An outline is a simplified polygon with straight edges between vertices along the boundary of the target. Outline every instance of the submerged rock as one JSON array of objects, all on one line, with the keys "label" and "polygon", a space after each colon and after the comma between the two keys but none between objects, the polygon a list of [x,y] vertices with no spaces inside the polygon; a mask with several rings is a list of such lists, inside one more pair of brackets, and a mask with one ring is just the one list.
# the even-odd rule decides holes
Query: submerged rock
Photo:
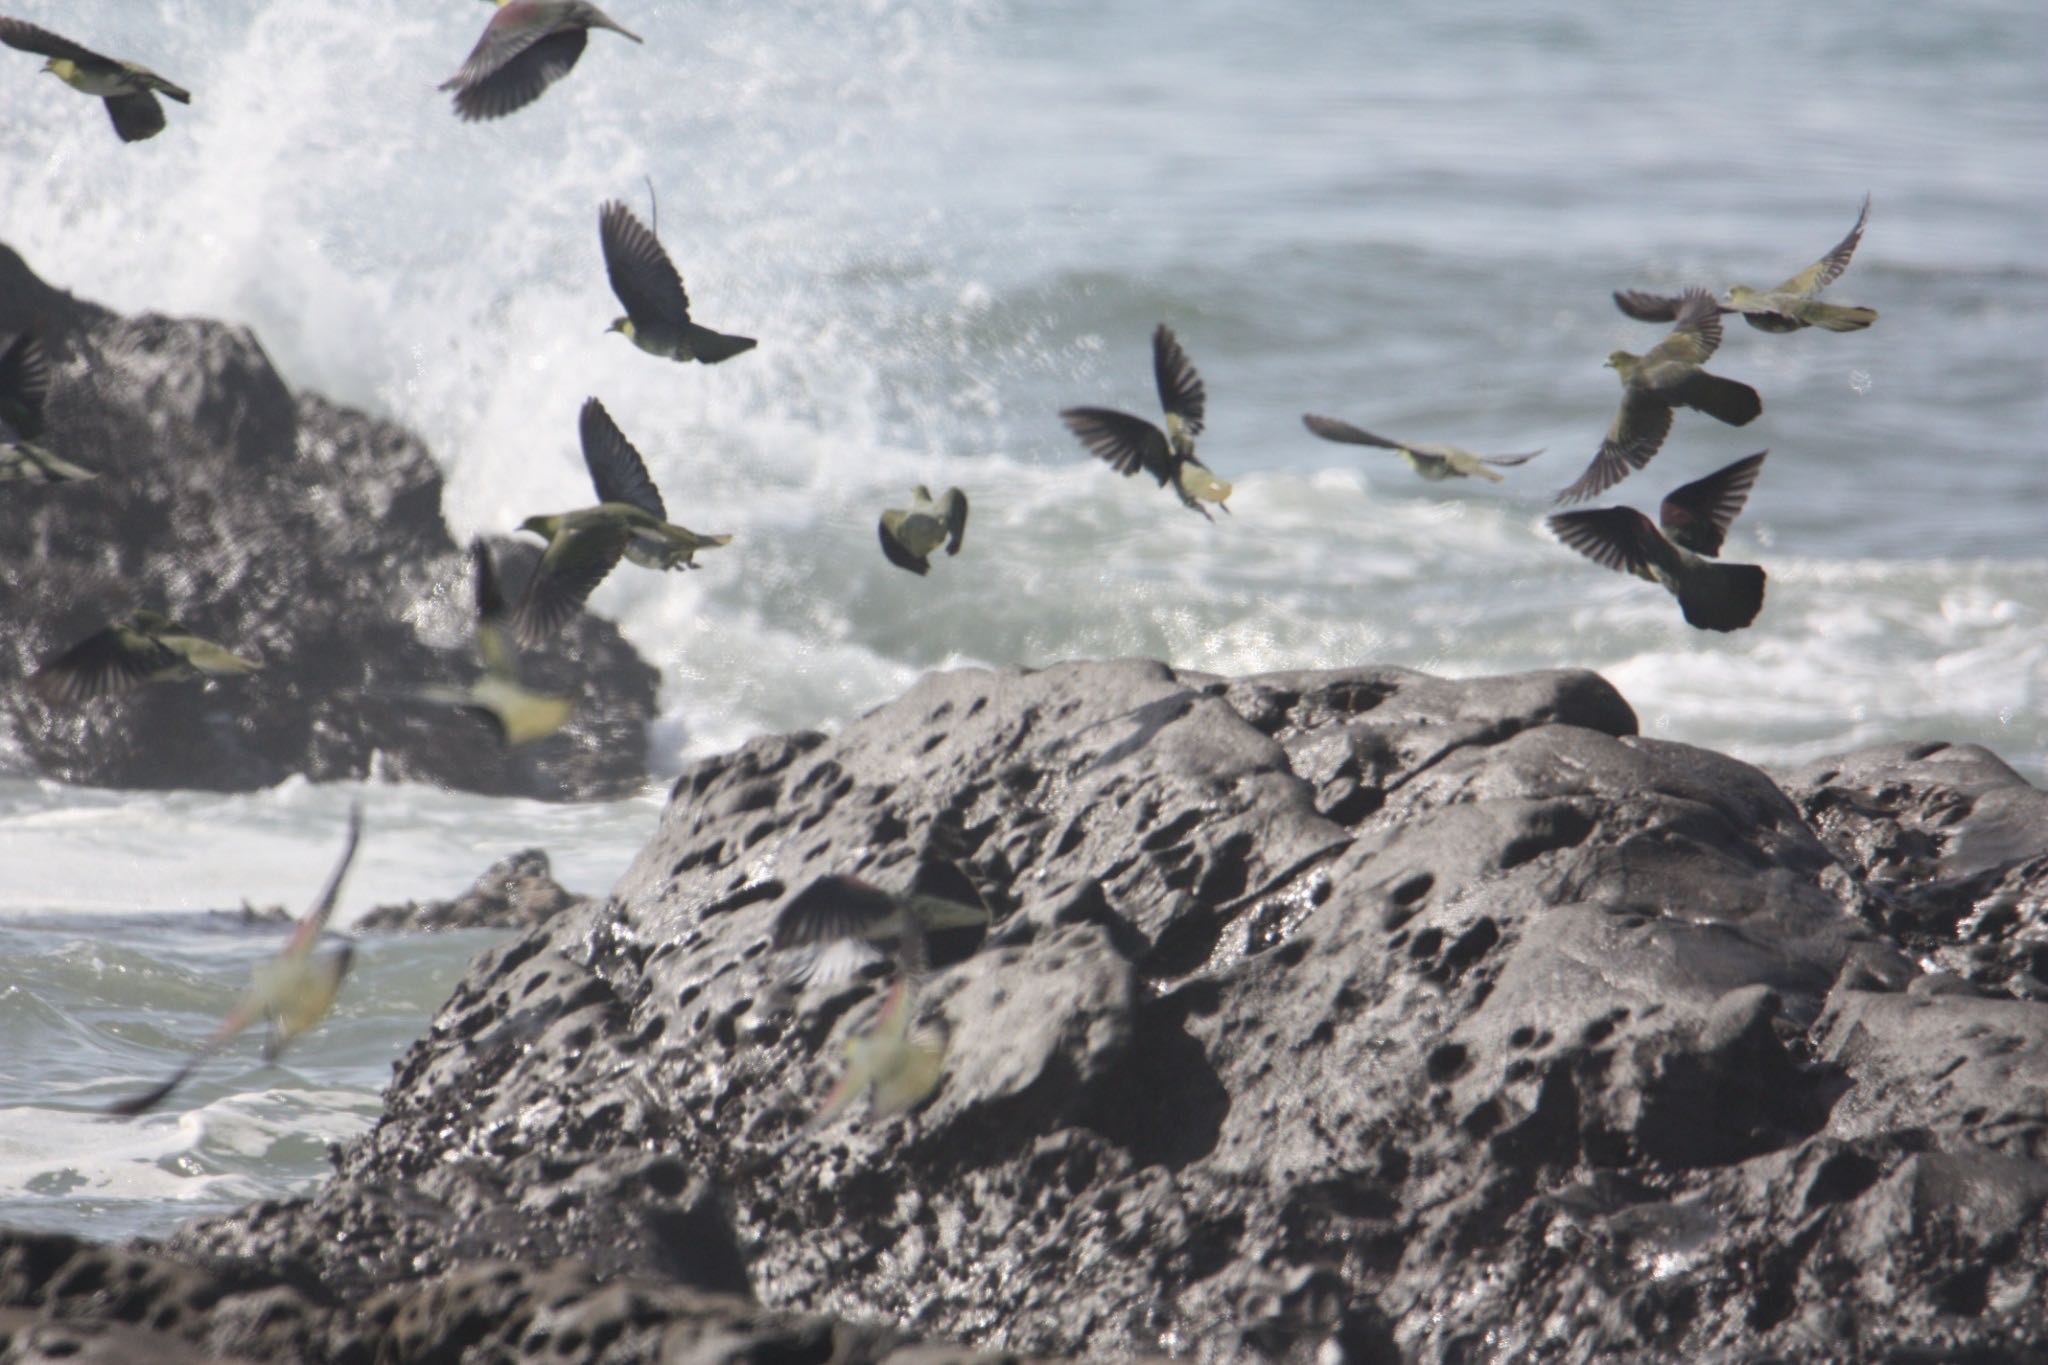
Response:
[{"label": "submerged rock", "polygon": [[[1639,735],[1628,704],[1598,676],[1570,671],[1453,682],[1386,667],[1228,679],[1127,661],[934,675],[838,734],[765,737],[682,773],[656,835],[612,893],[486,952],[396,1073],[381,1123],[339,1154],[337,1175],[314,1194],[190,1223],[151,1255],[318,1288],[319,1314],[403,1301],[376,1349],[409,1359],[485,1339],[448,1323],[511,1321],[551,1275],[639,1296],[640,1324],[667,1323],[658,1295],[749,1295],[789,1321],[894,1324],[801,1347],[810,1359],[879,1360],[908,1337],[1047,1354],[1329,1361],[1528,1359],[2020,1359],[2048,1334],[2048,1010],[1997,974],[1938,970],[1992,896],[2013,904],[2012,943],[2048,898],[2048,810],[1985,756],[1943,750],[1855,755],[1779,785],[1741,761]],[[767,947],[778,906],[827,872],[899,889],[943,866],[970,880],[996,913],[989,930],[936,936],[918,1017],[950,1035],[943,1079],[930,1101],[904,1117],[810,1121],[852,1034],[870,1027],[885,981],[793,989]],[[203,1311],[177,1331],[210,1341]]]},{"label": "submerged rock", "polygon": [[[493,794],[576,800],[625,794],[645,783],[646,726],[655,714],[656,676],[609,623],[581,614],[555,648],[522,660],[530,685],[577,696],[577,714],[563,733],[515,750],[502,747],[482,721],[404,697],[420,685],[470,678],[477,671],[468,569],[441,516],[442,478],[422,444],[392,424],[289,388],[249,330],[206,320],[119,316],[43,284],[13,252],[0,246],[0,340],[40,319],[55,367],[47,442],[100,477],[71,485],[1,484],[0,668],[10,679],[139,605],[167,611],[201,634],[263,661],[263,671],[224,682],[158,685],[75,709],[53,709],[19,686],[0,687],[0,766],[91,785],[242,790],[271,785],[295,773],[319,781],[381,773]],[[496,544],[507,581],[518,583],[538,556],[536,548]]]},{"label": "submerged rock", "polygon": [[506,857],[485,871],[467,891],[453,900],[378,906],[361,916],[352,927],[365,932],[427,932],[471,928],[504,929],[533,927],[560,913],[587,905],[592,898],[568,891],[553,879],[548,855],[540,849],[527,849]]}]

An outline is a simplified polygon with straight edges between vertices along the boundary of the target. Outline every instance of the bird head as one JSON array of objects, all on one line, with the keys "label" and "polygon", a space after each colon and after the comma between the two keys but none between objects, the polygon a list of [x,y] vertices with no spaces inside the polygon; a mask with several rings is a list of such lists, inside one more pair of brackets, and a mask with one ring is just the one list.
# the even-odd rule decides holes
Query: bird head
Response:
[{"label": "bird head", "polygon": [[1613,369],[1622,374],[1627,374],[1637,363],[1638,357],[1626,351],[1617,350],[1612,352],[1604,363],[1605,367]]},{"label": "bird head", "polygon": [[151,634],[174,628],[176,623],[163,614],[147,609],[138,609],[131,613],[126,622],[129,628],[145,634]]},{"label": "bird head", "polygon": [[538,514],[526,518],[518,529],[535,534],[546,540],[552,540],[559,518],[555,516]]},{"label": "bird head", "polygon": [[1727,293],[1727,301],[1732,306],[1738,307],[1748,301],[1755,299],[1757,295],[1757,291],[1747,286],[1736,285],[1730,287]]},{"label": "bird head", "polygon": [[65,59],[52,57],[47,60],[41,69],[43,73],[54,75],[60,79],[69,82],[75,71],[74,63]]},{"label": "bird head", "polygon": [[615,332],[623,334],[630,339],[634,334],[634,325],[630,317],[622,316],[613,320],[606,329],[608,333]]}]

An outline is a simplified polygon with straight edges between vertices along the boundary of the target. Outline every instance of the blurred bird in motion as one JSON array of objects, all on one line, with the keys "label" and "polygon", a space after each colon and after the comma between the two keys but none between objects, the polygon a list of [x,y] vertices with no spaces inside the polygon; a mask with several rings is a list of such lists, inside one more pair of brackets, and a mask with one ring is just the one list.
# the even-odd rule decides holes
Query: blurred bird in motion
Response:
[{"label": "blurred bird in motion", "polygon": [[949,487],[937,501],[924,484],[914,486],[910,509],[888,509],[882,513],[878,528],[881,548],[891,563],[921,576],[930,572],[929,556],[943,544],[948,555],[957,555],[962,544],[969,511],[967,497],[960,489]]},{"label": "blurred bird in motion", "polygon": [[682,279],[653,231],[639,221],[621,201],[607,201],[600,210],[601,245],[610,284],[627,315],[614,319],[607,330],[621,333],[643,352],[675,361],[716,364],[757,346],[755,338],[719,333],[694,323]]},{"label": "blurred bird in motion", "polygon": [[1616,371],[1624,390],[1623,401],[1597,454],[1577,481],[1557,495],[1557,503],[1577,503],[1600,493],[1647,464],[1660,449],[1671,428],[1675,406],[1690,407],[1731,425],[1746,425],[1762,411],[1761,397],[1748,385],[1712,374],[1701,368],[1722,343],[1720,310],[1706,290],[1694,288],[1682,295],[1673,331],[1642,357],[1623,351],[1612,352],[1605,364]]},{"label": "blurred bird in motion", "polygon": [[453,106],[462,121],[494,120],[524,107],[571,71],[585,48],[591,28],[613,30],[639,44],[643,40],[585,0],[491,0],[499,6],[458,73],[438,88],[455,91]]},{"label": "blurred bird in motion", "polygon": [[869,1030],[849,1036],[844,1043],[846,1062],[842,1078],[827,1095],[811,1125],[826,1123],[864,1095],[870,1096],[870,1116],[882,1119],[915,1108],[935,1091],[942,1076],[948,1040],[941,1029],[913,1029],[914,1000],[910,976],[898,974]]},{"label": "blurred bird in motion", "polygon": [[957,895],[937,895],[922,890],[893,893],[847,873],[819,877],[790,899],[778,914],[771,932],[772,950],[796,952],[790,978],[805,985],[828,986],[848,979],[864,965],[881,957],[880,945],[894,940],[900,973],[921,976],[929,967],[928,936],[942,930],[987,926],[991,912],[959,868],[947,863],[949,888]]},{"label": "blurred bird in motion", "polygon": [[1368,446],[1397,451],[1420,477],[1430,481],[1476,476],[1499,483],[1503,478],[1489,466],[1513,467],[1522,464],[1542,453],[1541,449],[1525,453],[1494,455],[1481,455],[1453,445],[1404,443],[1379,437],[1342,420],[1306,413],[1301,420],[1310,432],[1332,442]]},{"label": "blurred bird in motion", "polygon": [[151,610],[138,610],[44,662],[28,679],[30,687],[49,705],[76,705],[99,698],[119,695],[149,683],[179,680],[196,676],[227,676],[258,671],[262,666],[196,634],[178,622]]},{"label": "blurred bird in motion", "polygon": [[571,698],[536,693],[520,684],[510,632],[510,615],[500,590],[492,554],[480,539],[470,545],[477,619],[476,640],[485,671],[466,688],[434,687],[419,689],[412,694],[422,700],[451,705],[488,723],[506,745],[517,745],[545,738],[565,726],[574,708]]},{"label": "blurred bird in motion", "polygon": [[190,93],[137,63],[108,57],[21,19],[0,18],[0,43],[46,58],[43,70],[80,92],[103,99],[114,128],[122,140],[130,143],[153,137],[167,126],[165,115],[156,93],[183,104],[190,104]]},{"label": "blurred bird in motion", "polygon": [[43,412],[51,382],[50,362],[38,327],[33,324],[20,332],[0,354],[0,482],[16,481],[48,483],[90,480],[98,475],[64,459],[35,441],[47,430]]},{"label": "blurred bird in motion", "polygon": [[1767,574],[1757,565],[1715,563],[1728,529],[1745,504],[1768,452],[1758,452],[1675,490],[1663,500],[1659,515],[1662,531],[1637,509],[1622,507],[1581,510],[1551,515],[1547,524],[1562,543],[1604,566],[1660,584],[1678,599],[1685,620],[1693,627],[1728,632],[1751,625],[1761,608]]},{"label": "blurred bird in motion", "polygon": [[1091,407],[1065,408],[1059,416],[1087,449],[1127,477],[1142,471],[1152,474],[1161,486],[1171,486],[1185,506],[1214,521],[1202,502],[1213,502],[1224,509],[1233,486],[1215,477],[1195,456],[1194,438],[1203,431],[1206,388],[1170,329],[1162,322],[1154,333],[1155,384],[1166,419],[1165,431],[1145,419],[1115,410]]},{"label": "blurred bird in motion", "polygon": [[548,545],[526,586],[513,618],[518,641],[530,647],[539,644],[573,617],[622,557],[654,571],[693,567],[696,551],[729,544],[731,535],[700,535],[667,521],[666,507],[641,457],[594,396],[582,406],[579,425],[582,453],[599,500],[598,505],[564,513],[528,517],[519,528],[542,537]]},{"label": "blurred bird in motion", "polygon": [[151,1090],[109,1106],[105,1113],[126,1117],[142,1114],[163,1101],[201,1064],[258,1019],[267,1021],[269,1031],[261,1054],[265,1062],[274,1062],[287,1044],[319,1022],[330,1010],[353,959],[353,946],[343,937],[323,952],[316,952],[357,849],[363,821],[359,802],[351,807],[343,851],[327,882],[278,955],[254,967],[251,984],[238,1004],[207,1040],[167,1080]]},{"label": "blurred bird in motion", "polygon": [[[1751,326],[1773,333],[1791,332],[1813,326],[1838,333],[1867,329],[1879,316],[1874,309],[1823,302],[1816,296],[1845,272],[1859,244],[1867,222],[1870,201],[1867,195],[1855,224],[1845,238],[1817,262],[1774,287],[1761,290],[1742,285],[1731,286],[1720,311],[1740,313]],[[1673,322],[1683,298],[1637,291],[1616,291],[1613,296],[1620,311],[1643,322]]]}]

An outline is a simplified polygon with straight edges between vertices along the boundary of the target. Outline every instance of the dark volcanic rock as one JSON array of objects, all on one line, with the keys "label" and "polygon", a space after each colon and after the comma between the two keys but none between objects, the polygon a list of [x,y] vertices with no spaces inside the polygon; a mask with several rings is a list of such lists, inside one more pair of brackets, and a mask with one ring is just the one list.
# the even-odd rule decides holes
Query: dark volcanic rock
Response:
[{"label": "dark volcanic rock", "polygon": [[[101,474],[94,482],[58,486],[0,485],[0,621],[0,671],[12,678],[138,605],[168,611],[202,634],[265,661],[262,673],[215,683],[164,684],[74,710],[52,710],[17,685],[0,689],[0,763],[83,784],[253,789],[298,772],[316,780],[364,776],[375,762],[385,774],[493,793],[564,799],[626,794],[644,783],[645,728],[654,713],[655,676],[609,623],[581,615],[553,650],[525,659],[529,685],[576,694],[579,712],[566,732],[515,750],[501,747],[480,720],[402,698],[413,687],[475,676],[469,572],[441,517],[441,479],[425,448],[400,428],[288,388],[248,330],[202,320],[118,316],[43,285],[13,252],[0,246],[0,339],[41,318],[56,368],[47,443]],[[500,545],[505,580],[521,582],[538,552]]]},{"label": "dark volcanic rock", "polygon": [[354,929],[369,932],[433,931],[474,928],[531,928],[562,912],[586,905],[592,898],[567,891],[553,879],[548,855],[540,849],[527,849],[501,860],[483,873],[471,888],[453,900],[378,906],[355,922]]},{"label": "dark volcanic rock", "polygon": [[[346,1303],[436,1304],[467,1285],[476,1318],[510,1322],[545,1279],[751,1294],[779,1311],[826,1314],[998,1350],[1279,1360],[2037,1361],[2048,1324],[2048,1006],[1935,967],[1975,922],[1942,888],[2039,907],[2048,818],[2034,792],[1968,752],[1854,755],[1784,792],[1756,768],[1637,734],[1630,708],[1600,678],[1575,671],[1453,682],[1377,667],[1227,680],[1131,661],[936,675],[838,734],[766,737],[683,773],[658,831],[610,899],[567,911],[484,955],[396,1074],[381,1125],[338,1155],[338,1176],[315,1194],[186,1225],[164,1252],[199,1268],[247,1266]],[[918,1015],[951,1035],[941,1087],[909,1116],[810,1122],[851,1034],[873,1019],[879,980],[791,992],[767,946],[777,906],[828,871],[900,887],[956,864],[997,914],[984,940],[939,938]],[[409,1352],[445,1345],[425,1316]]]}]

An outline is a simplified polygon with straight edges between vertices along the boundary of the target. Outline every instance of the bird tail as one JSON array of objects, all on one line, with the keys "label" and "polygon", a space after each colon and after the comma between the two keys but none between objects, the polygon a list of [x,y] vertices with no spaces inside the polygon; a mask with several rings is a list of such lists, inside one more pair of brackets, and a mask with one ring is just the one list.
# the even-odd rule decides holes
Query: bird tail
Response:
[{"label": "bird tail", "polygon": [[691,352],[700,362],[707,364],[720,363],[755,347],[758,341],[754,338],[723,334],[692,324],[688,330],[688,340]]},{"label": "bird tail", "polygon": [[1672,395],[1681,403],[1730,425],[1743,426],[1761,414],[1762,406],[1760,395],[1749,385],[1701,371],[1694,371]]},{"label": "bird tail", "polygon": [[1847,332],[1865,329],[1875,321],[1878,315],[1875,309],[1810,301],[1800,311],[1801,319],[1809,324],[1834,332]]},{"label": "bird tail", "polygon": [[1677,595],[1685,621],[1696,628],[1727,632],[1749,626],[1761,610],[1767,573],[1756,565],[1697,563],[1689,566],[1679,584]]}]

